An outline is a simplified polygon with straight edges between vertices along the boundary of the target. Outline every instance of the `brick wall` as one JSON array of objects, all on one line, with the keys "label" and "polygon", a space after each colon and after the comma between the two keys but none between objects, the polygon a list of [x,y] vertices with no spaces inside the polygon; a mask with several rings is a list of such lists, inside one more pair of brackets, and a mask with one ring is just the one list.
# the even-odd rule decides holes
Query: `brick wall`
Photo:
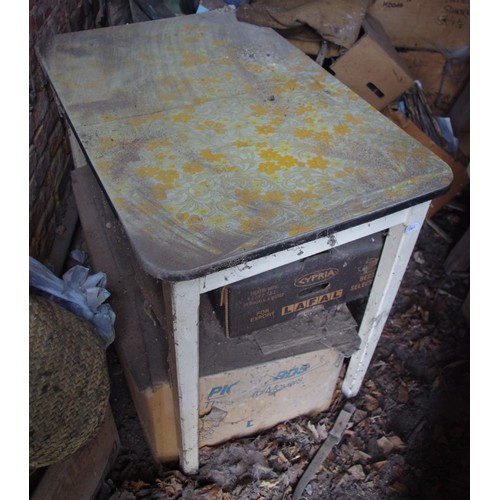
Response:
[{"label": "brick wall", "polygon": [[49,255],[57,233],[69,229],[64,227],[61,222],[71,192],[69,172],[72,166],[72,160],[64,123],[61,119],[51,90],[35,55],[35,44],[42,43],[46,38],[58,33],[87,29],[95,27],[99,5],[99,0],[29,0],[29,48],[30,54],[29,69],[29,223],[30,255],[43,262]]}]

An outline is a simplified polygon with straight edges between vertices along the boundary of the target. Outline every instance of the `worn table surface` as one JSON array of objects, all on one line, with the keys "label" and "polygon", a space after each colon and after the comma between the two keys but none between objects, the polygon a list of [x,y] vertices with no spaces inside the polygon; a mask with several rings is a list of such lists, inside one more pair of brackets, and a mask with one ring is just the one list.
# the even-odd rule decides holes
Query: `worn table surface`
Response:
[{"label": "worn table surface", "polygon": [[446,189],[453,178],[447,165],[272,30],[238,22],[232,12],[208,13],[58,35],[40,50],[40,57],[80,144],[117,213],[144,268],[156,277],[173,281],[197,277],[257,255],[263,255],[396,210],[430,198]]}]

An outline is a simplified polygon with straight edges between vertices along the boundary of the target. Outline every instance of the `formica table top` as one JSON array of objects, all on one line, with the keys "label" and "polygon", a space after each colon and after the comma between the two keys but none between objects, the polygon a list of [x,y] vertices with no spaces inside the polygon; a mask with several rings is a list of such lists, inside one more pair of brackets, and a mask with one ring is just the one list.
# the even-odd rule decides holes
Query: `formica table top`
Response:
[{"label": "formica table top", "polygon": [[175,281],[199,277],[207,273],[360,223],[432,198],[446,190],[453,179],[451,171],[445,163],[382,115],[273,30],[237,21],[233,12],[214,12],[57,35],[39,50],[40,58],[76,136],[118,216],[144,269],[155,277]]}]

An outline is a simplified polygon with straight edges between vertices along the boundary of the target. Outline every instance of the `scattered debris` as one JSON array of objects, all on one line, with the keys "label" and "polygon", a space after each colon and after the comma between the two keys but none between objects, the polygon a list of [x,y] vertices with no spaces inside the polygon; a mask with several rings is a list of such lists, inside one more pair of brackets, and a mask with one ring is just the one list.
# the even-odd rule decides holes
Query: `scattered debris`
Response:
[{"label": "scattered debris", "polygon": [[433,221],[429,219],[425,221],[427,225],[428,225],[441,237],[448,243],[452,243],[452,238],[437,224]]},{"label": "scattered debris", "polygon": [[350,403],[346,403],[336,420],[334,425],[327,438],[323,443],[317,452],[301,478],[293,494],[293,500],[298,500],[302,494],[306,486],[314,476],[329,454],[333,447],[340,442],[351,417],[355,410],[355,407]]}]

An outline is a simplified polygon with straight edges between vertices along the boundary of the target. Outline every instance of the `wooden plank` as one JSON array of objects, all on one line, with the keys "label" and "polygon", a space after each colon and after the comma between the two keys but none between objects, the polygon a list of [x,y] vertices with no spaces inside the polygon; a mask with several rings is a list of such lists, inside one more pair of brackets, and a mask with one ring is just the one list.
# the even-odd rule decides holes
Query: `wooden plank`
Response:
[{"label": "wooden plank", "polygon": [[62,206],[64,213],[62,220],[60,222],[60,227],[63,231],[60,233],[56,234],[55,239],[47,259],[44,263],[56,276],[60,276],[64,271],[64,267],[75,231],[78,223],[78,214],[75,202],[71,193],[64,202]]},{"label": "wooden plank", "polygon": [[[359,346],[359,338],[357,334],[357,324],[344,303],[331,309],[323,311],[305,312],[293,320],[261,329],[253,333],[254,338],[263,354],[267,355],[288,350],[292,347],[303,346],[310,342],[320,339],[326,345],[334,347],[345,355],[350,356]],[[335,332],[335,336],[330,336],[331,332]]]},{"label": "wooden plank", "polygon": [[470,0],[376,0],[367,11],[380,21],[394,46],[411,48],[448,49],[455,49],[470,43]]},{"label": "wooden plank", "polygon": [[119,451],[120,440],[109,404],[106,415],[98,434],[85,446],[61,462],[48,467],[32,496],[30,500],[87,500],[95,498],[100,488],[103,479],[110,469]]},{"label": "wooden plank", "polygon": [[453,181],[448,191],[443,195],[432,200],[427,216],[427,220],[431,218],[445,205],[450,201],[469,184],[469,177],[465,166],[461,163],[455,160],[445,151],[436,144],[422,131],[412,122],[400,112],[385,108],[382,112],[410,135],[427,147],[448,164],[452,170],[453,174]]},{"label": "wooden plank", "polygon": [[139,389],[136,385],[133,378],[127,377],[128,388],[132,398],[152,456],[157,462],[162,463],[175,462],[179,459],[177,434],[176,427],[176,418],[172,387],[170,382],[165,382],[154,388]]}]

